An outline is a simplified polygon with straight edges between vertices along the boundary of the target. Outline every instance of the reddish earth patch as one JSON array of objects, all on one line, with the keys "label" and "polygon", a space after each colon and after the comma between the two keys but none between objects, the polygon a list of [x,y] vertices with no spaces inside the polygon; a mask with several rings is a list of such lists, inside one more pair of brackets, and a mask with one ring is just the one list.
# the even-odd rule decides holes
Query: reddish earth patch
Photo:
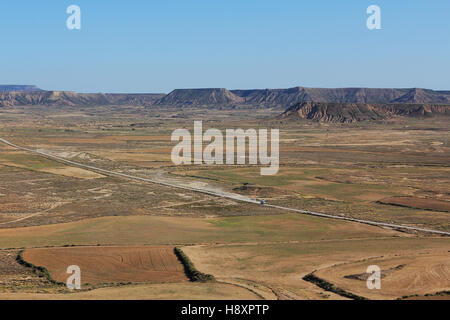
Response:
[{"label": "reddish earth patch", "polygon": [[67,267],[71,265],[76,265],[80,267],[81,271],[81,282],[92,284],[122,282],[149,282],[153,283],[172,282],[182,282],[190,280],[185,275],[183,266],[174,253],[174,248],[170,246],[142,246],[140,247],[79,247],[57,248],[42,248],[26,250],[23,255],[24,259],[34,265],[46,267],[49,271],[51,275],[56,281],[65,282],[70,275],[66,273]]},{"label": "reddish earth patch", "polygon": [[432,199],[412,197],[392,197],[379,200],[380,203],[400,206],[414,208],[429,210],[438,211],[450,212],[450,202],[446,201]]}]

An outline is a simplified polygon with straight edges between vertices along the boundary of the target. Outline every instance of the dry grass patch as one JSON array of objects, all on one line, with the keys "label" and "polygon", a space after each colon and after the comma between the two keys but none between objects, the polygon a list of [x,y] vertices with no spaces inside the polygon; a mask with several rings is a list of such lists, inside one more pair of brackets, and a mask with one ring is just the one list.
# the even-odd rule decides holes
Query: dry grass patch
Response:
[{"label": "dry grass patch", "polygon": [[95,300],[99,299],[116,300],[195,300],[260,300],[259,296],[248,290],[237,286],[221,283],[203,283],[184,282],[180,283],[148,284],[131,285],[116,287],[103,288],[87,291],[64,294],[34,293],[0,293],[0,300],[16,299],[21,300]]},{"label": "dry grass patch", "polygon": [[439,211],[450,212],[450,202],[432,199],[425,198],[409,197],[392,197],[379,200],[380,203],[399,206],[406,207],[422,209],[426,210]]},{"label": "dry grass patch", "polygon": [[[375,238],[368,239],[326,240],[266,244],[262,243],[246,244],[195,246],[184,247],[183,249],[201,272],[213,274],[218,280],[235,281],[251,281],[270,288],[278,292],[288,292],[297,299],[323,299],[320,294],[323,290],[301,279],[306,275],[316,270],[324,270],[316,274],[320,277],[349,292],[365,297],[376,299],[382,298],[393,299],[409,294],[420,293],[432,293],[444,290],[449,286],[448,253],[448,238]],[[388,270],[402,264],[406,264],[405,268],[394,272],[382,282],[383,290],[375,290],[372,296],[367,294],[365,281],[345,279],[345,275],[364,273],[368,265],[379,263],[383,270]],[[334,265],[351,264],[357,261],[362,261],[356,267],[340,272],[338,276],[329,276],[334,273]],[[403,258],[388,264],[380,263],[377,258],[390,256]],[[438,252],[427,260],[423,252]],[[390,283],[386,282],[389,277],[394,280]]]},{"label": "dry grass patch", "polygon": [[[320,277],[332,283],[338,287],[348,290],[359,295],[373,299],[393,299],[411,295],[421,295],[430,294],[450,289],[450,255],[447,250],[434,250],[411,252],[407,254],[402,254],[390,255],[378,258],[369,259],[362,261],[344,264],[323,269],[315,273]],[[369,265],[378,265],[381,269],[381,290],[371,290],[367,289],[366,282],[364,275]]]}]

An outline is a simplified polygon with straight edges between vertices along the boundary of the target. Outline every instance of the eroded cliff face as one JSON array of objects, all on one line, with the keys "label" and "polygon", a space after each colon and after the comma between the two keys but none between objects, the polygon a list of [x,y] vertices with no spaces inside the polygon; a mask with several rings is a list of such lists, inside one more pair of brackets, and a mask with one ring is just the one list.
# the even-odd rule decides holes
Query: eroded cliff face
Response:
[{"label": "eroded cliff face", "polygon": [[235,104],[244,102],[244,98],[240,97],[226,89],[222,88],[211,88],[207,89],[177,89],[173,91],[156,102],[157,104],[166,105],[198,105],[196,106],[205,105],[224,105]]},{"label": "eroded cliff face", "polygon": [[0,85],[0,92],[9,91],[22,91],[26,92],[35,91],[44,91],[38,87],[34,85]]},{"label": "eroded cliff face", "polygon": [[21,105],[28,106],[38,105],[61,106],[84,106],[107,105],[140,105],[145,106],[150,105],[165,95],[161,94],[106,94],[100,93],[86,94],[64,91],[42,91],[24,92],[14,91],[12,92],[0,92],[0,106],[12,106]]},{"label": "eroded cliff face", "polygon": [[283,89],[247,90],[232,90],[231,92],[244,98],[246,103],[263,104],[273,106],[289,106],[296,103],[305,102],[350,103],[376,104],[381,103],[419,103],[442,104],[450,104],[450,91],[438,91],[414,88],[408,89],[399,89],[389,88],[385,89],[377,88],[318,88],[296,87],[295,88]]},{"label": "eroded cliff face", "polygon": [[[170,106],[207,106],[211,108],[232,108],[239,106],[250,108],[276,108],[281,111],[293,105],[306,102],[326,103],[329,108],[333,109],[334,104],[348,104],[347,111],[359,114],[363,117],[379,117],[376,113],[370,112],[366,114],[363,109],[371,109],[366,105],[375,104],[419,104],[432,105],[445,104],[450,105],[450,91],[436,91],[416,88],[408,89],[346,88],[338,88],[334,89],[297,87],[286,89],[242,90],[229,90],[222,88],[188,89],[177,89],[168,94],[136,94],[80,93],[65,91],[44,91],[34,86],[0,86],[0,106],[29,105],[71,106],[110,105],[134,105],[149,106],[153,105]],[[325,113],[332,117],[347,117],[344,114]],[[318,113],[325,111],[319,108]]]},{"label": "eroded cliff face", "polygon": [[391,118],[395,116],[420,117],[439,116],[450,116],[450,105],[413,104],[370,104],[348,103],[332,103],[310,102],[301,102],[290,107],[279,116],[283,119],[306,119],[325,122],[336,122],[345,123],[372,120],[382,120]]}]

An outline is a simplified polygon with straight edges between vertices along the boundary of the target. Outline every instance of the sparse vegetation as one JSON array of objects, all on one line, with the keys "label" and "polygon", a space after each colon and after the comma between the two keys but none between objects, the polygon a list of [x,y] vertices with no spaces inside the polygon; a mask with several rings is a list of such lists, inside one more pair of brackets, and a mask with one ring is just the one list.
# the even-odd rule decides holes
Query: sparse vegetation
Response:
[{"label": "sparse vegetation", "polygon": [[[404,118],[381,122],[342,124],[311,122],[281,122],[273,119],[280,111],[261,109],[249,111],[237,108],[233,111],[190,107],[186,109],[131,106],[102,106],[92,107],[13,107],[0,114],[0,136],[29,148],[44,150],[81,163],[144,177],[160,177],[241,194],[256,199],[265,199],[267,203],[358,218],[412,225],[450,231],[448,212],[424,210],[424,206],[415,208],[386,205],[378,202],[391,197],[410,197],[448,202],[448,122],[431,119],[417,121]],[[176,189],[107,176],[87,179],[68,171],[68,165],[19,152],[0,143],[0,248],[24,248],[54,246],[69,250],[83,246],[122,246],[167,245],[182,247],[191,265],[220,279],[214,283],[209,276],[191,271],[200,281],[159,285],[159,297],[187,297],[179,294],[191,285],[200,293],[216,288],[226,298],[226,292],[247,292],[240,297],[294,299],[334,299],[337,295],[327,291],[317,295],[317,288],[299,279],[298,274],[307,274],[323,265],[324,257],[332,264],[354,259],[371,263],[370,257],[389,255],[403,258],[383,267],[384,272],[404,263],[406,267],[389,275],[385,278],[396,283],[394,292],[385,288],[382,295],[362,290],[364,282],[346,279],[344,275],[359,275],[363,280],[364,267],[352,267],[337,277],[338,266],[331,268],[329,273],[315,272],[315,276],[349,293],[372,299],[386,298],[393,299],[404,295],[434,292],[442,289],[442,280],[427,281],[425,287],[402,287],[398,279],[409,278],[411,267],[429,272],[437,264],[445,264],[448,242],[444,237],[426,237],[358,224],[277,211],[264,206],[240,203]],[[170,160],[170,135],[174,128],[191,128],[193,118],[204,119],[204,128],[280,128],[280,171],[275,177],[259,176],[259,166],[200,166],[196,165],[174,166]],[[68,293],[61,287],[38,289],[47,280],[44,270],[36,269],[41,278],[18,265],[15,277],[6,276],[0,259],[1,291],[6,292],[53,292]],[[115,282],[85,285],[81,296],[103,297],[120,296],[121,290],[135,297],[149,296],[150,291],[127,280],[120,279]],[[26,274],[35,277],[22,285],[17,280]],[[218,284],[223,280],[235,283],[226,286]],[[245,287],[258,292],[257,296]],[[425,259],[432,252],[435,256]]]},{"label": "sparse vegetation", "polygon": [[207,274],[201,272],[197,270],[192,262],[186,254],[178,247],[174,247],[174,251],[178,258],[182,263],[184,266],[187,276],[192,280],[190,281],[207,282],[215,281],[215,280],[214,276]]},{"label": "sparse vegetation", "polygon": [[355,300],[368,300],[367,298],[353,294],[353,293],[349,292],[337,287],[333,284],[327,281],[316,276],[312,273],[309,274],[303,277],[303,280],[316,284],[316,285],[325,290],[328,291],[335,293],[341,296]]},{"label": "sparse vegetation", "polygon": [[18,254],[16,258],[16,261],[20,264],[26,267],[31,268],[33,272],[39,276],[44,278],[53,284],[58,285],[66,285],[62,282],[59,282],[53,279],[48,269],[42,266],[37,266],[31,263],[26,261],[23,257],[23,254],[25,250],[21,250]]}]

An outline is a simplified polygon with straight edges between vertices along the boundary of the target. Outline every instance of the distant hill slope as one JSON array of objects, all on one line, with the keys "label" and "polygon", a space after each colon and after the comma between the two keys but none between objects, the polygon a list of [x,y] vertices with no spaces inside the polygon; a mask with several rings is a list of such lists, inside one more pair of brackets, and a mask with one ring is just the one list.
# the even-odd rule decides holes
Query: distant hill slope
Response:
[{"label": "distant hill slope", "polygon": [[41,89],[34,85],[0,85],[0,91],[24,91],[28,92],[31,91],[42,91]]},{"label": "distant hill slope", "polygon": [[147,94],[132,94],[122,93],[120,94],[116,93],[114,94],[105,94],[106,99],[109,101],[109,104],[118,105],[144,106],[148,106],[152,105],[156,102],[163,98],[166,94],[145,93]]},{"label": "distant hill slope", "polygon": [[228,90],[223,88],[210,88],[208,89],[177,89],[173,91],[158,101],[157,104],[166,105],[227,105],[231,104],[242,103],[244,99],[234,94]]},{"label": "distant hill slope", "polygon": [[0,86],[0,106],[29,105],[81,106],[108,105],[132,105],[149,106],[153,105],[166,106],[205,106],[223,108],[243,107],[248,108],[277,108],[284,111],[289,106],[304,102],[375,104],[389,103],[394,104],[436,104],[450,105],[450,91],[438,91],[414,88],[410,89],[382,89],[360,88],[338,88],[334,89],[297,87],[286,89],[244,90],[229,90],[221,88],[191,89],[177,89],[168,94],[128,94],[80,93],[64,91],[43,91],[35,86]]},{"label": "distant hill slope", "polygon": [[292,120],[303,119],[307,119],[326,122],[336,122],[345,123],[372,120],[382,120],[391,118],[395,116],[420,117],[441,116],[450,116],[450,105],[414,104],[404,104],[400,103],[390,104],[372,104],[350,103],[342,103],[306,102],[301,102],[290,107],[277,118],[282,119],[287,119]]},{"label": "distant hill slope", "polygon": [[110,94],[96,93],[88,94],[63,91],[44,91],[22,92],[10,91],[12,92],[0,92],[0,106],[31,105],[67,106],[84,106],[107,105],[135,105],[146,106],[151,105],[156,101],[162,98],[165,94]]},{"label": "distant hill slope", "polygon": [[296,103],[308,101],[319,102],[354,103],[422,103],[445,104],[450,104],[450,91],[436,91],[425,89],[419,89],[415,88],[409,89],[389,89],[367,88],[338,88],[334,89],[322,88],[314,88],[296,87],[288,89],[245,90],[232,90],[231,92],[243,98],[245,103],[254,104],[261,104],[273,106],[288,106]]}]

